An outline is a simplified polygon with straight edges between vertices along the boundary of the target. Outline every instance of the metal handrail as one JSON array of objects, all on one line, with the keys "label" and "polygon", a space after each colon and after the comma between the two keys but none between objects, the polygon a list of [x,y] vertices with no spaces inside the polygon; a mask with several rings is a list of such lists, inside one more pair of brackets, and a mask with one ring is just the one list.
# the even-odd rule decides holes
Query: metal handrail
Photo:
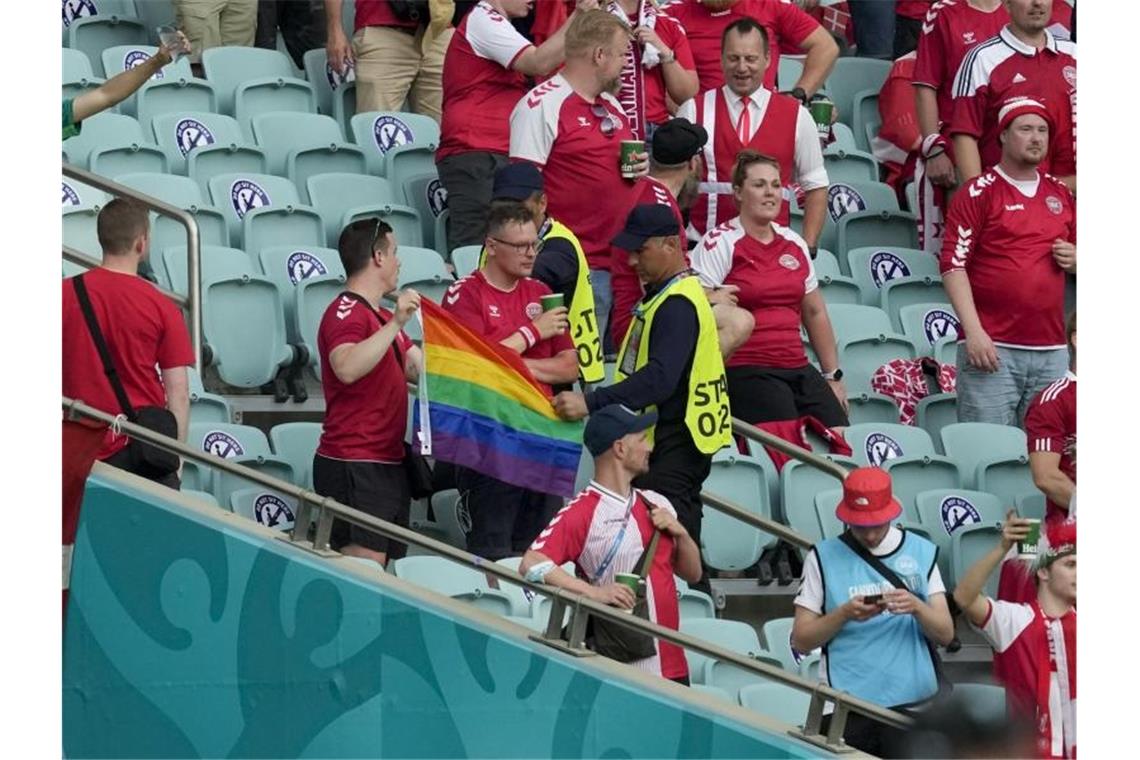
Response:
[{"label": "metal handrail", "polygon": [[[66,245],[62,247],[63,258],[86,267],[89,269],[97,268],[101,265],[101,261],[85,254]],[[173,291],[168,290],[158,285],[153,285],[159,292],[181,308],[186,308],[190,302],[187,297]]]},{"label": "metal handrail", "polygon": [[[468,567],[551,598],[552,606],[546,633],[531,635],[535,640],[578,656],[592,655],[583,647],[587,618],[592,615],[731,664],[812,695],[804,729],[789,732],[797,737],[834,752],[847,749],[842,739],[848,713],[855,712],[900,729],[912,726],[914,721],[907,716],[834,689],[820,682],[812,682],[750,657],[615,609],[569,591],[529,581],[515,571],[398,525],[364,513],[326,497],[242,465],[193,448],[186,444],[92,407],[78,400],[62,397],[62,406],[69,419],[83,417],[116,426],[120,432],[201,464],[213,467],[298,499],[298,507],[289,541],[300,548],[321,553],[327,552],[333,519],[340,519],[404,543],[415,545]],[[833,702],[835,711],[826,736],[820,732],[824,704]],[[301,531],[311,523],[310,511],[315,508],[317,512],[315,537],[311,543]],[[561,622],[566,611],[570,611],[569,636],[563,640]]]},{"label": "metal handrail", "polygon": [[[65,162],[62,166],[62,175],[75,179],[116,196],[127,197],[139,202],[150,210],[175,219],[185,227],[187,235],[188,297],[185,301],[189,314],[190,335],[194,354],[194,366],[201,371],[202,347],[200,235],[197,221],[191,213],[149,195]],[[68,257],[77,263],[89,266],[95,261],[86,256],[78,260],[74,255]],[[73,254],[82,255],[73,250]]]}]

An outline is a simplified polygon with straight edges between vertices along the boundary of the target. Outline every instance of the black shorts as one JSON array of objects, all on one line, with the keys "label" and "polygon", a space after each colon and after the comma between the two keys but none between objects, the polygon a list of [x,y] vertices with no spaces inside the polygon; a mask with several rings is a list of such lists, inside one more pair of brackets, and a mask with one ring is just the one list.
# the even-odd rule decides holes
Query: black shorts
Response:
[{"label": "black shorts", "polygon": [[727,367],[726,373],[731,410],[734,416],[751,424],[795,419],[807,415],[814,416],[829,427],[844,427],[849,424],[848,417],[827,382],[812,364],[793,369],[772,368],[753,366]]},{"label": "black shorts", "polygon": [[522,555],[563,505],[561,497],[529,490],[503,482],[465,467],[456,467],[456,481],[469,521],[466,539],[467,551],[483,558],[493,560]]},{"label": "black shorts", "polygon": [[[332,459],[315,453],[313,463],[313,482],[315,492],[370,515],[405,527],[409,526],[410,493],[404,464],[389,464],[367,461],[351,461]],[[354,544],[373,551],[386,553],[389,559],[398,559],[406,554],[406,544],[393,541],[378,533],[341,520],[334,520],[330,538],[330,547],[337,551],[346,545]]]}]

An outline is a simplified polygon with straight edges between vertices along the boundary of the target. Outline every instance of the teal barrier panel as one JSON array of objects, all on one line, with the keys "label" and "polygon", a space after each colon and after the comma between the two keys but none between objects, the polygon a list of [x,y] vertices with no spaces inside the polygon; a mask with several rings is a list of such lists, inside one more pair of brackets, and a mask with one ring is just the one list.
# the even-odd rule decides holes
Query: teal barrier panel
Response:
[{"label": "teal barrier panel", "polygon": [[299,550],[252,523],[215,508],[176,503],[151,485],[101,467],[88,483],[74,556],[63,652],[63,718],[65,754],[70,757],[152,757],[633,758],[772,758],[816,756],[808,744],[756,727],[712,707],[671,697],[606,663],[601,666],[560,653],[476,616],[469,618],[394,581],[369,580],[342,559],[330,561]]}]

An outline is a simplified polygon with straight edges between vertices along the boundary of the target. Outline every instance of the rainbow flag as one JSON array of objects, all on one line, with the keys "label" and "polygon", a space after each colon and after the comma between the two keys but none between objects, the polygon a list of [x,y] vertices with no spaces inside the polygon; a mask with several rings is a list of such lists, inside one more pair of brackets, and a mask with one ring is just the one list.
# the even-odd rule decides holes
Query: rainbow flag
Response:
[{"label": "rainbow flag", "polygon": [[583,422],[564,422],[554,413],[549,392],[532,375],[518,354],[497,344],[493,344],[459,322],[432,301],[421,300],[425,371],[421,374],[414,422],[422,454],[472,469],[517,486],[546,493],[572,497],[582,449]]}]

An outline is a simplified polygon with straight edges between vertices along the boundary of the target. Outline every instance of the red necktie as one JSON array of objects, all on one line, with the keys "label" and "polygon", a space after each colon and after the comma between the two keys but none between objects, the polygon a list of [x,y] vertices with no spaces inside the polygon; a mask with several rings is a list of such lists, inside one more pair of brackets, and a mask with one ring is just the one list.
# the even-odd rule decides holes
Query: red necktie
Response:
[{"label": "red necktie", "polygon": [[747,145],[751,137],[751,130],[750,107],[751,101],[749,96],[742,96],[741,101],[743,109],[738,121],[737,129],[739,139],[742,145]]}]

